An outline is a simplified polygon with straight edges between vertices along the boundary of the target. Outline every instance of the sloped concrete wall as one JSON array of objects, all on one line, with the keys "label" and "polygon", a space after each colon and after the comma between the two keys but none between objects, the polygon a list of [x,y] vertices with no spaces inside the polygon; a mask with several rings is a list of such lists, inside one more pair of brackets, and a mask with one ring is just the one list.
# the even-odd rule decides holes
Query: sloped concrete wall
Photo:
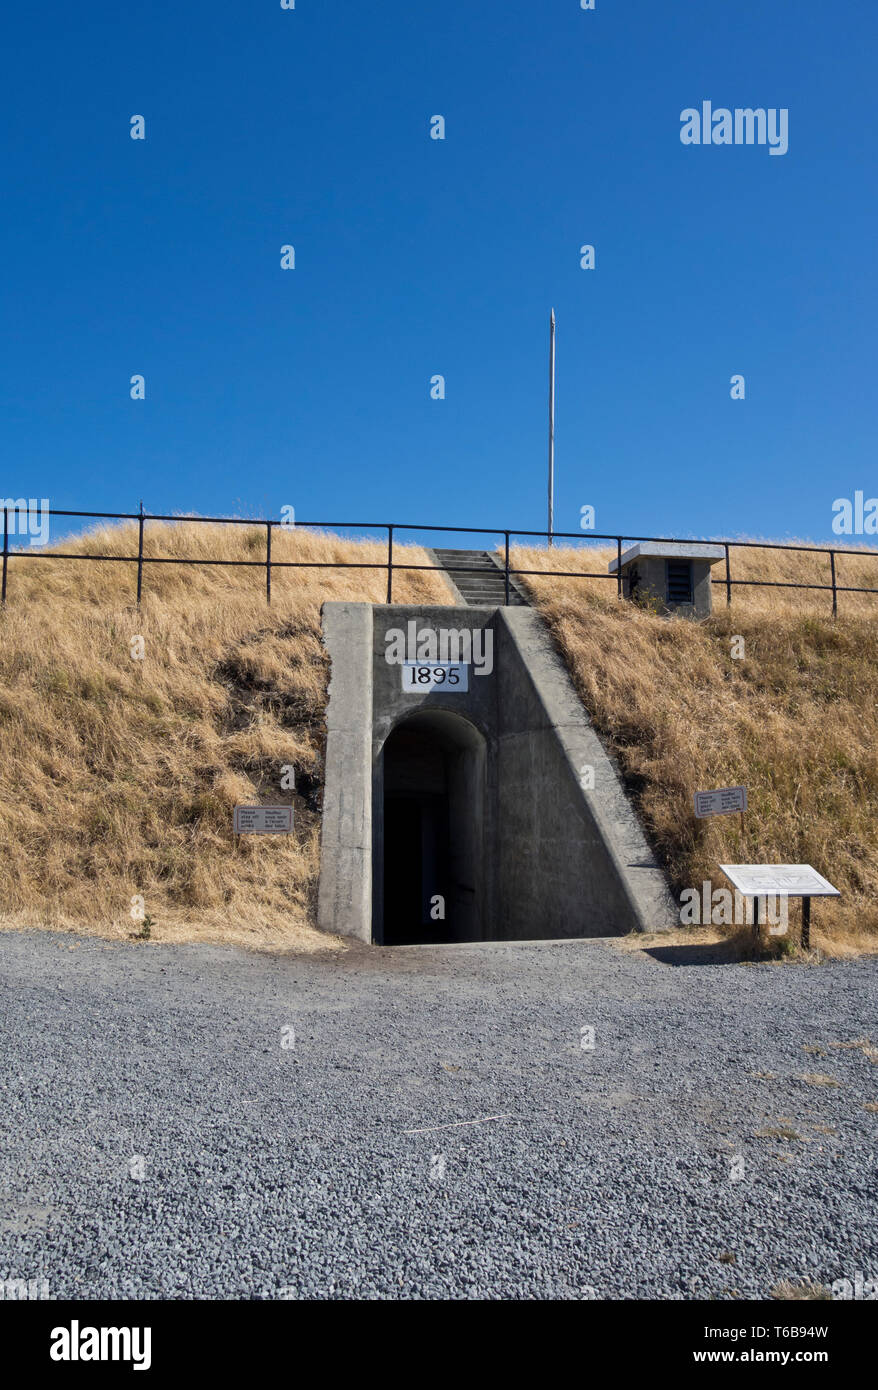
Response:
[{"label": "sloped concrete wall", "polygon": [[[332,665],[329,708],[318,925],[323,929],[373,940],[373,921],[380,923],[383,846],[383,747],[392,729],[417,711],[445,711],[469,721],[485,742],[483,875],[480,886],[482,934],[492,940],[577,937],[670,927],[676,920],[675,906],[614,766],[593,729],[538,614],[527,608],[414,607],[333,603],[324,605],[324,633]],[[493,636],[493,671],[480,677],[471,672],[468,692],[404,692],[399,666],[386,662],[387,630],[403,629],[413,620],[423,629],[489,629]],[[580,780],[584,766],[594,769],[594,790],[584,789]]]},{"label": "sloped concrete wall", "polygon": [[[500,877],[503,885],[501,926],[504,938],[588,936],[640,930],[660,930],[675,925],[676,913],[667,884],[614,767],[590,722],[541,619],[532,609],[499,609],[501,644],[497,666],[500,719],[499,767]],[[593,782],[593,789],[583,788],[582,781]]]}]

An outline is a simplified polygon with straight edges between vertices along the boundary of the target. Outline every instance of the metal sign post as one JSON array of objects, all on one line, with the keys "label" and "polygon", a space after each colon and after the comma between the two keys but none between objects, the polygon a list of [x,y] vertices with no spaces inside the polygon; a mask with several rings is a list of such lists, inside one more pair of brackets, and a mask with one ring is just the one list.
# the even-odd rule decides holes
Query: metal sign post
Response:
[{"label": "metal sign post", "polygon": [[549,448],[548,473],[548,546],[552,547],[553,543],[554,521],[554,427],[555,405],[555,321],[554,310],[552,308],[550,326],[549,406]]}]

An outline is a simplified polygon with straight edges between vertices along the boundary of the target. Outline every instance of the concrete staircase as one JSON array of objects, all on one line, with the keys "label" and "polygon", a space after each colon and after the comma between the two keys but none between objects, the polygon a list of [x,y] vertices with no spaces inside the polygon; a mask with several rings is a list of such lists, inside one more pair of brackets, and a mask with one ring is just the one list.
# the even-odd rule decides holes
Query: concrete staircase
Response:
[{"label": "concrete staircase", "polygon": [[[443,566],[460,597],[468,606],[482,606],[499,607],[505,604],[505,578],[503,570],[487,551],[482,551],[434,548],[433,553],[438,564]],[[509,606],[528,606],[528,601],[514,577],[510,577],[509,592]],[[471,572],[455,572],[458,565]]]}]

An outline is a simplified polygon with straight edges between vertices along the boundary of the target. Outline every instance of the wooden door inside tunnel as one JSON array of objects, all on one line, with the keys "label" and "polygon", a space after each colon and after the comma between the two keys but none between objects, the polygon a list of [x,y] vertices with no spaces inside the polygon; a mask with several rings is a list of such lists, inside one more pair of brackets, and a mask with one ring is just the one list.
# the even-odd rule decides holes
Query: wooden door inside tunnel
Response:
[{"label": "wooden door inside tunnel", "polygon": [[382,749],[382,814],[377,819],[381,829],[375,845],[376,877],[380,872],[382,889],[372,936],[385,944],[439,943],[482,939],[484,933],[483,856],[485,777],[485,744],[482,735],[465,719],[448,711],[433,710],[416,713],[395,726]]}]

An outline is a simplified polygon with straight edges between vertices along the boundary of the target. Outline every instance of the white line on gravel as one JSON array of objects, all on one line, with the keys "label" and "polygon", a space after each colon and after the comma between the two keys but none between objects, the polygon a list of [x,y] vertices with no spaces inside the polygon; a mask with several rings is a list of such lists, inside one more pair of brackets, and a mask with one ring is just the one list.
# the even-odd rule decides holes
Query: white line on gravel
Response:
[{"label": "white line on gravel", "polygon": [[403,1133],[410,1134],[429,1132],[450,1128],[478,1124],[501,1119],[511,1117],[512,1112],[507,1112],[506,1114],[496,1115],[485,1117],[478,1119],[450,1123],[432,1127],[427,1127],[403,1130]]}]

